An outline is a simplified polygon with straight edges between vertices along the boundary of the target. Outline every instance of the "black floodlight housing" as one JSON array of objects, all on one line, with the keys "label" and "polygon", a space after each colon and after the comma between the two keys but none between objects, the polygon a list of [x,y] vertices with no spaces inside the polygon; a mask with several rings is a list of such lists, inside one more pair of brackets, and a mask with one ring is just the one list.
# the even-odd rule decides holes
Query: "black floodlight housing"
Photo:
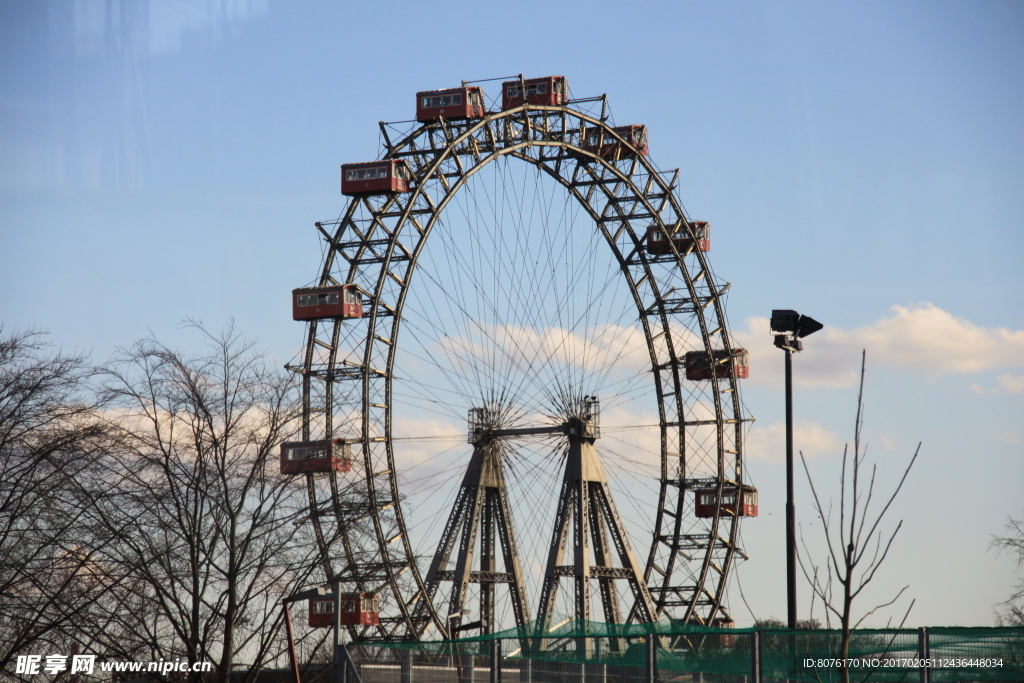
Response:
[{"label": "black floodlight housing", "polygon": [[777,309],[772,311],[771,324],[771,330],[775,337],[774,343],[777,347],[794,351],[802,351],[802,343],[798,340],[822,329],[823,325],[810,317],[798,314],[797,311]]},{"label": "black floodlight housing", "polygon": [[823,329],[823,324],[807,316],[801,315],[798,322],[796,334],[798,338],[803,338],[820,330]]},{"label": "black floodlight housing", "polygon": [[779,310],[777,309],[772,311],[771,324],[771,331],[777,334],[788,333],[795,334],[800,315],[795,311],[791,310]]}]

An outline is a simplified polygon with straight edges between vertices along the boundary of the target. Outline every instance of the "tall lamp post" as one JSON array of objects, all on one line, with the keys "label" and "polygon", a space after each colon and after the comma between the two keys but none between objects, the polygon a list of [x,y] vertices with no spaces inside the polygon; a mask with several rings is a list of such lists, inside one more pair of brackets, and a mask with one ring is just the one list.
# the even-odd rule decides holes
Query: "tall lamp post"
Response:
[{"label": "tall lamp post", "polygon": [[797,623],[796,590],[796,547],[793,467],[792,369],[792,353],[802,351],[801,339],[823,328],[822,324],[793,310],[772,310],[771,330],[774,335],[774,345],[785,352],[786,451],[787,500],[786,511],[787,579],[788,614],[788,627],[795,630]]}]

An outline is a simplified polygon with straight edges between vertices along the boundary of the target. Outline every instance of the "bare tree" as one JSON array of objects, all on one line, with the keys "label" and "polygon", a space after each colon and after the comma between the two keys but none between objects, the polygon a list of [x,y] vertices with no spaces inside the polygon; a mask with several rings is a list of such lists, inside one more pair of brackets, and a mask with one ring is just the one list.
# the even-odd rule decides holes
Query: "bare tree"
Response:
[{"label": "bare tree", "polygon": [[[820,566],[800,560],[801,567],[812,588],[814,596],[823,602],[827,628],[831,628],[835,618],[839,621],[841,636],[838,657],[849,659],[851,632],[878,610],[893,605],[906,590],[906,585],[889,601],[875,606],[855,618],[854,601],[871,582],[884,562],[902,525],[901,519],[891,533],[882,531],[882,522],[906,480],[920,451],[920,442],[894,490],[877,510],[876,489],[877,465],[872,463],[865,487],[867,445],[862,446],[863,397],[866,355],[863,351],[857,406],[852,457],[844,446],[839,492],[838,519],[833,518],[831,501],[827,509],[823,504],[801,451],[801,460],[813,494],[815,509],[821,520],[828,551],[823,576]],[[849,683],[849,669],[842,668],[839,675],[843,683]],[[835,595],[833,580],[842,588],[840,596]],[[912,601],[901,621],[901,627],[913,606]],[[804,545],[805,555],[811,556]]]},{"label": "bare tree", "polygon": [[[1007,552],[1016,555],[1018,572],[1024,568],[1024,519],[1018,520],[1009,517],[1006,526],[1009,535],[1004,537],[993,537],[992,546],[1000,552]],[[999,625],[1014,626],[1024,626],[1024,578],[1022,578],[1015,588],[1015,592],[1002,604],[1002,610],[996,613]]]},{"label": "bare tree", "polygon": [[90,610],[117,585],[117,577],[99,570],[95,554],[103,548],[93,544],[89,529],[94,465],[109,446],[109,431],[98,418],[97,406],[87,384],[91,373],[84,356],[50,352],[44,334],[29,331],[3,336],[0,329],[0,670],[8,671],[12,659],[19,653],[42,654],[37,648],[68,652],[77,622],[90,620]]},{"label": "bare tree", "polygon": [[110,419],[119,434],[120,451],[109,463],[113,494],[104,499],[101,510],[102,532],[111,542],[103,560],[128,577],[116,601],[109,602],[104,627],[98,631],[95,644],[108,654],[136,658],[144,651],[153,659],[214,663],[216,680],[227,681],[234,667],[246,666],[252,679],[258,668],[278,658],[282,649],[280,598],[307,582],[316,564],[300,527],[292,523],[304,516],[304,487],[279,474],[275,455],[279,444],[293,434],[298,414],[295,380],[281,371],[270,369],[249,343],[241,340],[232,325],[216,336],[197,323],[189,323],[207,345],[207,351],[188,357],[150,338],[123,350],[103,371],[105,395],[111,406]]}]

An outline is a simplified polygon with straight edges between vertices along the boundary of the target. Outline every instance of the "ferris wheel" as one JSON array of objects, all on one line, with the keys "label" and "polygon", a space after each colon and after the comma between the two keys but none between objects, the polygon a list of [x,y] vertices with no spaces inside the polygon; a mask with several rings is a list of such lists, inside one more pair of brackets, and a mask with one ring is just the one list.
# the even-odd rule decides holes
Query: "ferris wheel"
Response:
[{"label": "ferris wheel", "polygon": [[501,96],[490,103],[479,85],[417,93],[416,121],[380,125],[385,154],[377,161],[342,165],[342,192],[350,201],[338,220],[316,223],[326,252],[316,285],[293,292],[293,317],[309,324],[303,357],[288,367],[303,376],[302,441],[282,445],[281,472],[305,476],[311,525],[327,582],[340,582],[354,599],[346,622],[353,638],[365,641],[460,637],[532,623],[544,630],[569,617],[625,624],[666,618],[717,626],[731,621],[723,598],[729,574],[739,556],[739,518],[757,514],[757,493],[744,476],[742,449],[744,418],[737,381],[747,374],[746,352],[733,345],[723,308],[726,289],[709,267],[710,225],[687,218],[678,197],[678,171],[660,171],[649,158],[645,125],[614,126],[604,97],[571,99],[565,77],[503,81]]}]

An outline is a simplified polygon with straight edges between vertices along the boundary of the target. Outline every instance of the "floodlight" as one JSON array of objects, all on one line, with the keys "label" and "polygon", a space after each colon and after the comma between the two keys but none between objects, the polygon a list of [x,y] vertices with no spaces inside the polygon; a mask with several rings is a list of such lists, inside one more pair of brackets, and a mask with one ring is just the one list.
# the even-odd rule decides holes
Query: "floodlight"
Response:
[{"label": "floodlight", "polygon": [[796,311],[790,310],[773,310],[771,320],[771,331],[775,333],[795,333],[801,316]]},{"label": "floodlight", "polygon": [[797,337],[802,338],[808,336],[824,328],[822,324],[808,316],[800,315],[795,331]]}]

